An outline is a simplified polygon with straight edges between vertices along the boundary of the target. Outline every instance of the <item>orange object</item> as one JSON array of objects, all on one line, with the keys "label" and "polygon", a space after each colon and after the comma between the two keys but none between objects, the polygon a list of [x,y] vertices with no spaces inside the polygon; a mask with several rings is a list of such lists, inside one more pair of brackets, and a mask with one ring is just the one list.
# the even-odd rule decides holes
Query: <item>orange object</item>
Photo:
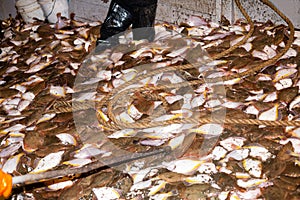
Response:
[{"label": "orange object", "polygon": [[7,198],[10,196],[12,189],[12,176],[8,174],[4,173],[0,168],[0,196],[4,196],[2,197]]}]

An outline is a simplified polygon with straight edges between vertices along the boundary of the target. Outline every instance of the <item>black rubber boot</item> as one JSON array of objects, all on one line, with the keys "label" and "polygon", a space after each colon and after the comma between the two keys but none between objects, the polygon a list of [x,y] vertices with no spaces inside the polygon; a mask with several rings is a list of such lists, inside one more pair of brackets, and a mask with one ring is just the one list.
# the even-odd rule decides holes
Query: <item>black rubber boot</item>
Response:
[{"label": "black rubber boot", "polygon": [[133,17],[131,13],[126,9],[120,5],[118,4],[113,0],[110,5],[110,7],[106,18],[100,29],[100,40],[105,40],[117,34],[126,30],[132,23]]},{"label": "black rubber boot", "polygon": [[136,40],[144,39],[148,39],[148,41],[153,41],[155,35],[154,24],[156,13],[157,3],[155,3],[148,6],[141,7],[137,7],[133,9],[133,22],[132,26],[133,32],[133,39]]},{"label": "black rubber boot", "polygon": [[100,32],[100,37],[97,41],[97,50],[101,51],[116,45],[119,43],[117,38],[113,36],[125,31],[132,23],[133,35],[133,40],[147,39],[150,41],[154,40],[155,31],[153,27],[155,19],[157,3],[157,0],[143,1],[138,1],[116,0],[112,0],[109,9],[107,16],[101,27]]}]

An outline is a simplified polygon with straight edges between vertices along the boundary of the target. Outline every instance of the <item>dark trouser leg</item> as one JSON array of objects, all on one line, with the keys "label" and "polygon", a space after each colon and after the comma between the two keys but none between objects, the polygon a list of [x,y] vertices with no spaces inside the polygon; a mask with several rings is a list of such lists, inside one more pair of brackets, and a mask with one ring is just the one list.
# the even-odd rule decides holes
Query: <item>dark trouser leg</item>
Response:
[{"label": "dark trouser leg", "polygon": [[100,40],[105,40],[117,34],[126,30],[132,23],[133,18],[131,13],[127,10],[118,4],[113,0],[111,3],[107,16],[104,22],[101,27],[100,32]]},{"label": "dark trouser leg", "polygon": [[138,7],[133,9],[133,26],[132,24],[133,32],[133,38],[136,40],[144,39],[148,39],[149,41],[153,41],[155,35],[154,24],[156,13],[157,4],[156,3],[151,5],[143,7]]}]

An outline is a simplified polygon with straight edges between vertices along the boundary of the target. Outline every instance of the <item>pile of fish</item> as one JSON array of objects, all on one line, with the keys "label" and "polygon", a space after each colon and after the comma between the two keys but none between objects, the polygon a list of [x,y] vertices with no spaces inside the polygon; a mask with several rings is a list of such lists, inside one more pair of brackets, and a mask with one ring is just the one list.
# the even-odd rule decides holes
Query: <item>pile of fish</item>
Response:
[{"label": "pile of fish", "polygon": [[[246,71],[273,57],[284,48],[289,35],[288,27],[267,22],[263,23],[256,22],[254,34],[241,46],[218,60],[208,59],[234,45],[246,35],[250,26],[241,19],[234,24],[217,24],[193,15],[186,23],[178,25],[164,23],[155,25],[156,34],[153,42],[132,40],[132,35],[130,31],[120,35],[120,44],[109,49],[103,50],[95,49],[95,42],[99,34],[100,22],[86,23],[65,19],[64,25],[50,24],[38,21],[31,24],[24,24],[20,19],[10,19],[2,22],[3,34],[0,45],[2,52],[0,56],[0,163],[2,170],[15,176],[45,172],[45,171],[80,167],[103,158],[114,158],[118,155],[155,150],[169,145],[175,153],[162,158],[158,156],[131,162],[118,167],[109,168],[76,178],[59,179],[34,185],[24,190],[15,190],[11,199],[257,199],[300,199],[300,127],[207,123],[175,123],[161,125],[168,120],[201,118],[207,116],[223,118],[255,119],[276,121],[281,120],[299,120],[300,106],[298,68],[300,64],[300,31],[296,32],[293,44],[287,53],[274,64],[246,77],[222,82],[220,77],[227,76]],[[75,110],[71,112],[58,112],[55,106],[62,102],[87,102],[92,100],[94,107]],[[173,88],[163,87],[157,91],[150,88],[190,82],[198,79],[219,78],[219,83],[205,83]],[[98,106],[105,97],[114,92],[110,100],[115,100],[112,105],[115,121],[109,112],[109,106]],[[194,64],[195,68],[167,71],[159,71],[163,68],[189,64]],[[123,128],[108,128],[102,121],[108,124],[118,125]],[[158,126],[149,126],[153,123],[162,124]],[[141,126],[131,127],[141,122]]]}]

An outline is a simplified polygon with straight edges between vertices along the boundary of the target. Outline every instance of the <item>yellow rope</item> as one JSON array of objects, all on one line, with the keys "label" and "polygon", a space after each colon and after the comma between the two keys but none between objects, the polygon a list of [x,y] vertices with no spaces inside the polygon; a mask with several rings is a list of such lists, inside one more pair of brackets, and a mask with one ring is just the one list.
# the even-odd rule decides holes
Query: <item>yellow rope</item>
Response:
[{"label": "yellow rope", "polygon": [[[203,65],[203,63],[181,65],[179,66],[174,66],[164,67],[140,76],[139,76],[115,89],[102,99],[97,105],[97,109],[100,109],[107,104],[108,116],[111,121],[108,122],[104,120],[98,115],[98,119],[105,129],[110,130],[118,130],[128,128],[146,128],[176,123],[204,123],[215,122],[224,123],[245,124],[249,124],[273,126],[298,126],[300,125],[298,121],[272,121],[248,119],[236,119],[232,118],[219,121],[215,119],[207,118],[198,118],[178,119],[161,122],[150,122],[146,120],[133,123],[126,123],[118,120],[112,111],[115,103],[123,96],[136,91],[156,90],[171,89],[206,83],[212,83],[222,81],[226,81],[248,76],[254,74],[263,68],[275,63],[279,59],[289,50],[294,40],[294,27],[291,21],[279,10],[270,2],[267,0],[260,0],[265,4],[275,11],[288,25],[290,32],[287,43],[282,51],[272,58],[262,63],[247,71],[224,77],[200,79],[174,84],[159,86],[148,86],[145,88],[138,88],[125,89],[130,85],[153,75],[165,72],[191,69]],[[239,0],[234,1],[246,19],[251,28],[245,37],[239,42],[233,46],[219,54],[210,58],[213,60],[218,59],[230,53],[248,40],[254,32],[254,24],[250,17],[242,6]],[[72,106],[65,103],[65,106],[56,106],[56,112],[72,111]],[[73,109],[82,109],[89,108],[92,106],[80,104],[81,106],[73,105]]]},{"label": "yellow rope", "polygon": [[[159,126],[174,123],[209,123],[213,122],[218,123],[243,124],[273,126],[300,126],[300,121],[271,121],[252,119],[236,119],[232,118],[218,119],[212,117],[194,118],[190,118],[186,120],[182,119],[178,119],[161,122],[157,122],[129,123],[122,123],[117,120],[111,111],[114,104],[122,95],[136,91],[136,89],[131,89],[123,90],[132,83],[129,82],[116,89],[100,102],[99,106],[100,108],[106,104],[107,104],[109,112],[109,116],[112,120],[112,122],[106,122],[102,120],[103,126],[109,130],[115,130],[132,127],[145,128],[152,126]],[[58,177],[62,177],[71,174],[80,174],[85,172],[89,172],[100,167],[105,163],[110,166],[114,166],[133,160],[146,157],[170,152],[170,149],[163,149],[157,151],[145,153],[135,157],[123,158],[118,158],[119,163],[110,159],[106,162],[95,162],[79,168],[59,170],[46,172],[39,174],[30,174],[13,177],[14,188],[20,185],[25,185],[28,183],[34,183]],[[284,15],[272,4],[267,0],[260,0],[270,7],[286,21],[290,29],[289,39],[284,50],[270,60],[263,63],[246,72],[245,72],[227,77],[222,77],[223,80],[230,80],[242,76],[240,77],[248,76],[278,60],[289,48],[292,44],[294,35],[294,29],[293,25],[288,18]],[[95,102],[70,102],[62,101],[56,103],[53,107],[56,112],[71,112],[77,110],[92,108],[94,107]],[[252,35],[254,26],[250,18],[245,11],[238,0],[235,1],[237,5],[247,20],[251,27],[249,32],[242,41],[245,42]],[[184,65],[182,66],[170,67],[162,69],[156,70],[156,72],[149,72],[146,76],[151,76],[157,73],[161,70],[172,71],[180,69],[187,69],[195,67],[191,65]],[[165,86],[155,87],[139,88],[140,91],[176,88],[177,87],[182,87],[182,84],[174,84]],[[216,59],[226,55],[239,46],[236,45],[212,58]],[[204,80],[196,80],[188,83],[184,83],[186,86],[204,83]],[[218,79],[209,79],[205,82],[213,82],[218,81]],[[144,79],[145,76],[140,76],[133,81],[135,82],[139,79]],[[121,91],[120,94],[116,92]],[[159,98],[154,96],[153,96],[153,98]]]}]

